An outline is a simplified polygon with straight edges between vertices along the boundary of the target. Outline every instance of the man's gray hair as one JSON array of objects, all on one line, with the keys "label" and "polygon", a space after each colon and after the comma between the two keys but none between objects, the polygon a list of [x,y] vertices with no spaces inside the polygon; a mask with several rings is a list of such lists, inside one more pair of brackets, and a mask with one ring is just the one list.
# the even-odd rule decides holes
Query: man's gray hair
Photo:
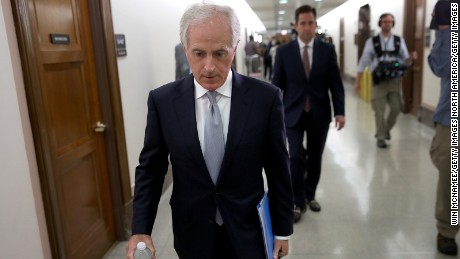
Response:
[{"label": "man's gray hair", "polygon": [[232,47],[236,47],[238,42],[240,38],[240,24],[237,15],[231,7],[227,6],[218,5],[210,3],[199,3],[191,5],[187,8],[182,17],[180,21],[180,39],[183,45],[186,47],[188,46],[188,29],[191,24],[199,24],[207,21],[215,16],[219,16],[225,18],[232,31]]}]

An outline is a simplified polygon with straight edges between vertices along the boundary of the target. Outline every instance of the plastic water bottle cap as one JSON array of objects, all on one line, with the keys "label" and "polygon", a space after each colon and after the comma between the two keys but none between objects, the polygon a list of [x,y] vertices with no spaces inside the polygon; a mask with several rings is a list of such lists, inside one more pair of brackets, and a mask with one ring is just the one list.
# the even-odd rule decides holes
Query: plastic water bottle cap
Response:
[{"label": "plastic water bottle cap", "polygon": [[137,245],[137,249],[141,250],[145,250],[146,249],[146,245],[145,242],[139,242]]}]

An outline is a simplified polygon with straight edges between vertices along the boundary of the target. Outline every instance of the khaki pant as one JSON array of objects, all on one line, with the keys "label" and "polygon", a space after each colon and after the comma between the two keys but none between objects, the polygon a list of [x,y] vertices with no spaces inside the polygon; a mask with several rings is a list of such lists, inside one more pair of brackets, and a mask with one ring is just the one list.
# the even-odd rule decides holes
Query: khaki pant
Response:
[{"label": "khaki pant", "polygon": [[[377,85],[373,87],[371,101],[373,110],[375,114],[376,132],[375,137],[378,139],[385,139],[385,135],[392,129],[396,122],[397,117],[401,111],[401,96],[400,91],[401,79],[399,78],[394,79],[382,82]],[[387,103],[390,109],[388,114],[386,117],[386,109]]]},{"label": "khaki pant", "polygon": [[451,226],[451,210],[450,206],[451,198],[451,151],[450,138],[451,128],[438,124],[436,126],[436,132],[431,144],[430,153],[432,161],[435,166],[439,171],[439,176],[437,188],[437,195],[435,209],[435,215],[437,222],[437,229],[440,234],[448,238],[455,238],[455,237],[459,230],[459,225]]}]

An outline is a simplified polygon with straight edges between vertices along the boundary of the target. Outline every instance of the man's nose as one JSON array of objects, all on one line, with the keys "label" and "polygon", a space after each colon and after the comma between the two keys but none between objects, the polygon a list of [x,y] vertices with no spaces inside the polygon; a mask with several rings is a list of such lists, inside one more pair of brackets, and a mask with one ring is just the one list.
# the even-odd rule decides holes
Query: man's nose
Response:
[{"label": "man's nose", "polygon": [[215,68],[214,58],[210,55],[211,56],[206,57],[205,61],[204,59],[205,64],[204,66],[205,70],[212,72]]}]

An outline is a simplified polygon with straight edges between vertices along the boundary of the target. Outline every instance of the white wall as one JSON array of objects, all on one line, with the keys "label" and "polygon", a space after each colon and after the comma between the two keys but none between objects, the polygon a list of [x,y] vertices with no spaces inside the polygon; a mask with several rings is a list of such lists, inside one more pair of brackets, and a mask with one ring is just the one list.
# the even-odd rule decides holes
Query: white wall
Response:
[{"label": "white wall", "polygon": [[[370,27],[375,33],[379,33],[378,21],[381,14],[387,12],[391,13],[396,17],[393,32],[399,35],[403,35],[404,9],[404,1],[398,0],[350,0],[339,7],[318,19],[318,25],[330,35],[333,37],[337,53],[339,50],[339,29],[340,19],[344,17],[345,29],[345,61],[344,70],[346,75],[355,76],[358,62],[357,55],[357,47],[354,43],[354,36],[358,30],[358,16],[359,8],[368,3],[370,7]],[[428,107],[435,107],[439,97],[439,79],[434,76],[428,66],[427,59],[431,46],[425,47],[423,55],[419,55],[418,59],[423,59],[422,92],[422,105]],[[425,23],[425,27],[428,27],[431,20],[431,13],[437,0],[427,0]],[[435,33],[431,32],[433,38]]]},{"label": "white wall", "polygon": [[125,34],[127,52],[127,56],[118,58],[118,66],[125,126],[126,140],[131,181],[134,185],[134,170],[138,163],[138,157],[142,147],[147,113],[147,97],[150,90],[174,80],[175,76],[174,49],[175,45],[180,42],[179,37],[179,19],[184,9],[183,5],[176,4],[172,1],[162,1],[140,0],[134,4],[130,1],[122,0],[111,0],[112,14],[115,34]]},{"label": "white wall", "polygon": [[[148,0],[138,0],[135,5],[125,0],[111,0],[114,29],[116,34],[125,34],[127,49],[127,56],[118,58],[118,66],[123,108],[131,184],[134,185],[134,170],[138,163],[138,157],[142,147],[147,113],[147,99],[149,91],[175,79],[175,71],[174,48],[176,44],[180,42],[179,33],[179,21],[186,7],[195,2],[202,2],[198,0],[172,0],[168,1]],[[244,68],[244,47],[245,43],[244,34],[246,28],[250,31],[254,31],[258,23],[251,20],[251,14],[255,15],[244,0],[222,0],[213,2],[230,5],[235,9],[240,8],[237,13],[241,24],[241,41],[238,46],[236,59],[239,72]]]},{"label": "white wall", "polygon": [[37,168],[25,94],[19,55],[12,14],[10,0],[1,0],[0,11],[0,72],[1,76],[0,95],[0,118],[2,122],[0,138],[0,170],[2,179],[0,183],[0,205],[2,209],[0,213],[0,249],[2,258],[18,258],[18,252],[33,258],[51,258],[49,246]]}]

